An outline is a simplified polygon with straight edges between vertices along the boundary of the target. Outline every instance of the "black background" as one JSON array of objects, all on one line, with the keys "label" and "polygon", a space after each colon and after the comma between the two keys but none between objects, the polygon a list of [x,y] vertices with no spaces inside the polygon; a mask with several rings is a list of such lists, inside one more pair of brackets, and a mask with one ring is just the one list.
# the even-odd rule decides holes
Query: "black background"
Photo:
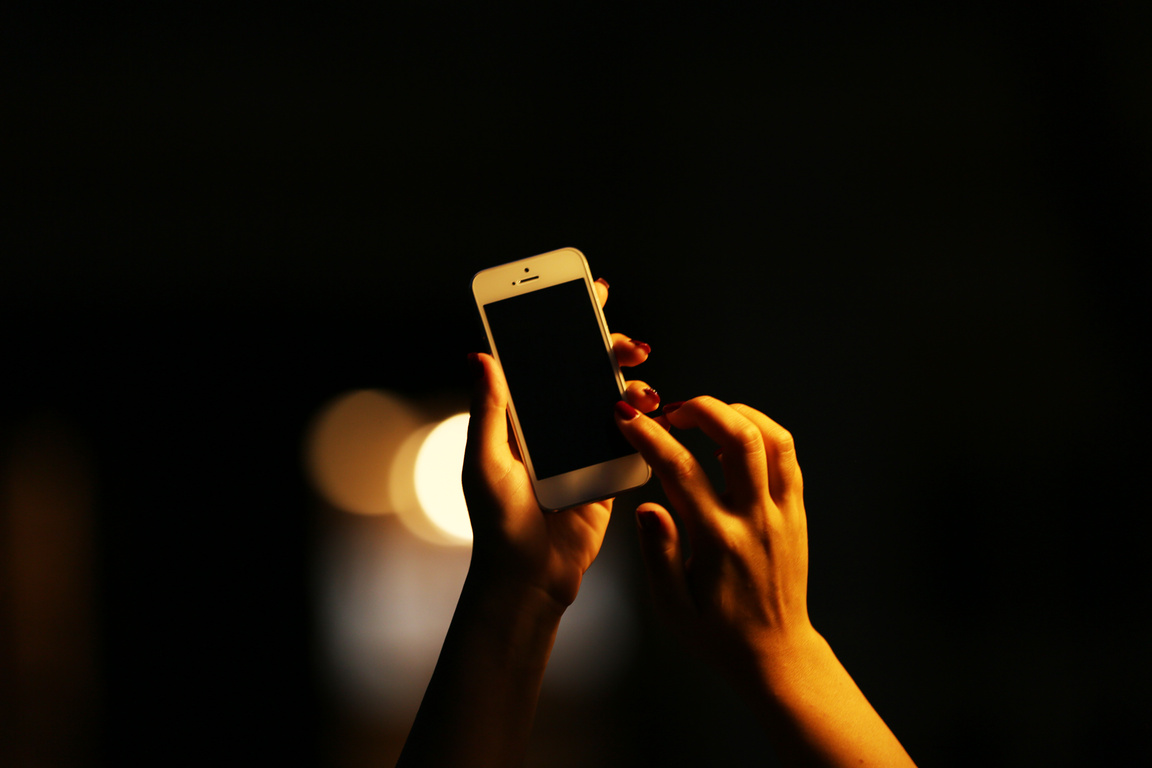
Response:
[{"label": "black background", "polygon": [[[330,759],[333,712],[316,670],[316,624],[309,594],[316,518],[299,459],[304,426],[324,401],[352,387],[383,387],[411,396],[465,392],[465,354],[483,344],[466,286],[477,269],[564,246],[579,247],[612,286],[608,324],[653,346],[641,374],[670,401],[705,393],[756,405],[795,432],[805,473],[812,554],[810,604],[814,620],[915,758],[925,765],[1082,764],[1147,760],[1147,594],[1146,393],[1140,381],[1148,273],[1152,118],[1149,9],[1138,4],[1011,13],[1000,4],[709,13],[595,3],[493,10],[447,4],[236,8],[94,4],[84,10],[51,3],[2,12],[0,326],[5,434],[46,415],[68,423],[93,457],[100,733],[88,755],[110,763],[202,760],[226,752],[267,762],[316,763]],[[741,709],[649,617],[638,573],[633,589],[647,629],[631,676],[597,712],[606,764],[742,763]],[[628,540],[630,499],[608,536]]]}]

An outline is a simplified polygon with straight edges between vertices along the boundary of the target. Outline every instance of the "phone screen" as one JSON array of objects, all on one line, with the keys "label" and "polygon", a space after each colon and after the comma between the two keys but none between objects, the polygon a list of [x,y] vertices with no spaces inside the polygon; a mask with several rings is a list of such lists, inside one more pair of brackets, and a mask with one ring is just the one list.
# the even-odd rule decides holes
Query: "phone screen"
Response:
[{"label": "phone screen", "polygon": [[635,453],[635,449],[624,439],[615,422],[613,404],[621,399],[615,375],[584,281],[577,279],[485,305],[486,315],[537,477],[543,479]]}]

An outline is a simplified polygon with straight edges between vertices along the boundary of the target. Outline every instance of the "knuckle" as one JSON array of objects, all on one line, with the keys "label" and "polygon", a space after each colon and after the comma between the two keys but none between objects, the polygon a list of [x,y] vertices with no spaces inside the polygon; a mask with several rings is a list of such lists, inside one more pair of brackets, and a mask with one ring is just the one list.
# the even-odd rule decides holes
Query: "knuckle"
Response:
[{"label": "knuckle", "polygon": [[786,481],[789,489],[792,494],[798,496],[802,496],[804,483],[802,473],[798,464],[792,461],[786,477]]},{"label": "knuckle", "polygon": [[712,532],[712,540],[714,544],[719,547],[722,552],[728,553],[737,551],[745,539],[746,533],[742,528],[738,528],[730,521],[726,521],[716,526]]},{"label": "knuckle", "polygon": [[660,466],[661,474],[673,481],[686,481],[695,474],[696,464],[695,460],[690,453],[685,450],[681,450],[665,458]]},{"label": "knuckle", "polygon": [[737,426],[733,433],[734,437],[745,451],[749,453],[755,453],[763,450],[763,435],[757,426],[750,422],[745,421]]},{"label": "knuckle", "polygon": [[781,428],[773,438],[773,441],[778,452],[782,455],[795,453],[795,441],[793,436],[787,429]]}]

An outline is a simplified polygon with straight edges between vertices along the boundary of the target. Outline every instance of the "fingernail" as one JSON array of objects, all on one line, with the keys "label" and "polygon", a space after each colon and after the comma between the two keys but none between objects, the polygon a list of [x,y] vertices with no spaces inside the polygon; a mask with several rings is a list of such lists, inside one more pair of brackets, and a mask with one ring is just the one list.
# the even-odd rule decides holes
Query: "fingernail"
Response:
[{"label": "fingernail", "polygon": [[646,394],[654,398],[659,402],[660,398],[659,393],[651,387],[645,387],[643,391]]},{"label": "fingernail", "polygon": [[473,379],[479,379],[483,374],[484,369],[478,353],[473,352],[468,354],[467,359],[468,368]]},{"label": "fingernail", "polygon": [[616,402],[615,407],[616,414],[623,420],[628,421],[638,416],[639,411],[625,401],[621,400]]},{"label": "fingernail", "polygon": [[605,288],[609,288],[610,290],[610,286],[607,280],[602,277],[600,277],[594,282],[598,282],[603,284]]},{"label": "fingernail", "polygon": [[679,409],[683,405],[685,401],[678,401],[670,403],[663,405],[663,414],[667,415]]},{"label": "fingernail", "polygon": [[652,536],[659,536],[663,534],[663,528],[662,523],[657,513],[652,510],[643,509],[645,510],[637,510],[637,518],[638,526],[645,535]]},{"label": "fingernail", "polygon": [[631,343],[635,346],[643,351],[647,355],[651,355],[651,346],[644,342],[633,339],[630,339]]}]

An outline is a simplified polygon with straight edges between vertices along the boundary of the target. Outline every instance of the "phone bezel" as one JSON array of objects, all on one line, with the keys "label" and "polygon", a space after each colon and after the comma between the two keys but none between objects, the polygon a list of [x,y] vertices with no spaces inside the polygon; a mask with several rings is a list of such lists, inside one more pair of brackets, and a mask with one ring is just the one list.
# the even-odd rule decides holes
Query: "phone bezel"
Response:
[{"label": "phone bezel", "polygon": [[[493,357],[500,363],[499,345],[493,337],[485,308],[489,304],[581,278],[588,293],[590,307],[597,319],[605,349],[615,375],[617,388],[622,399],[626,388],[623,375],[612,351],[610,333],[596,294],[587,260],[576,248],[564,248],[482,270],[472,280],[473,293]],[[646,483],[652,474],[650,468],[638,453],[632,454],[543,479],[538,479],[533,465],[531,448],[525,444],[516,410],[515,392],[510,394],[508,411],[513,430],[538,501],[544,509],[558,510],[606,498]]]}]

